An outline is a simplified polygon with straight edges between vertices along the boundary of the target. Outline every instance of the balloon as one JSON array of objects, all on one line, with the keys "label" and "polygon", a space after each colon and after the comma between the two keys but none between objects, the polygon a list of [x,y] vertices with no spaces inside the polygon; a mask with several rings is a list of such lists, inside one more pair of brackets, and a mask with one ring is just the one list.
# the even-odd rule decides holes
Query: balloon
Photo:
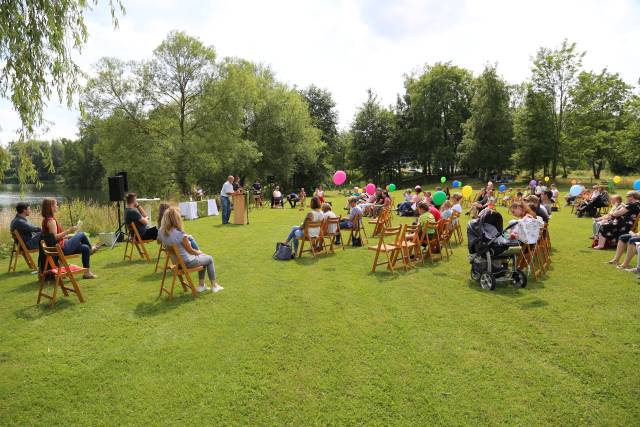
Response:
[{"label": "balloon", "polygon": [[634,182],[633,187],[636,190],[640,190],[640,179],[639,179]]},{"label": "balloon", "polygon": [[505,192],[506,190],[506,185],[503,184],[499,186],[499,191],[501,192]]},{"label": "balloon", "polygon": [[570,182],[574,185],[577,184],[577,180],[575,179],[574,179]]},{"label": "balloon", "polygon": [[579,185],[575,184],[570,188],[570,190],[569,192],[570,196],[575,197],[582,193],[583,189],[583,187]]},{"label": "balloon", "polygon": [[341,185],[345,182],[347,177],[345,172],[341,170],[337,170],[339,171],[336,171],[333,177],[333,181],[335,185]]},{"label": "balloon", "polygon": [[534,179],[530,181],[529,185],[532,187],[538,186],[537,185],[537,181]]},{"label": "balloon", "polygon": [[547,176],[545,176],[544,179],[545,182],[549,182],[550,178]]},{"label": "balloon", "polygon": [[621,178],[620,176],[616,176],[613,178],[613,182],[616,184],[617,184],[621,182]]},{"label": "balloon", "polygon": [[396,189],[396,185],[392,183],[391,182],[388,186],[388,191],[390,192],[394,192]]},{"label": "balloon", "polygon": [[473,191],[472,187],[469,185],[467,185],[463,187],[461,191],[463,196],[463,197],[468,198],[470,197]]},{"label": "balloon", "polygon": [[374,194],[376,190],[376,186],[372,183],[369,183],[365,188],[366,193],[370,195],[372,195]]},{"label": "balloon", "polygon": [[443,185],[446,181],[446,177],[442,176],[440,180]]},{"label": "balloon", "polygon": [[433,195],[433,199],[432,200],[434,204],[438,206],[443,204],[446,199],[446,193],[445,193],[442,191],[438,191]]},{"label": "balloon", "polygon": [[456,188],[460,187],[460,182],[458,180],[454,180],[452,184],[454,188]]}]

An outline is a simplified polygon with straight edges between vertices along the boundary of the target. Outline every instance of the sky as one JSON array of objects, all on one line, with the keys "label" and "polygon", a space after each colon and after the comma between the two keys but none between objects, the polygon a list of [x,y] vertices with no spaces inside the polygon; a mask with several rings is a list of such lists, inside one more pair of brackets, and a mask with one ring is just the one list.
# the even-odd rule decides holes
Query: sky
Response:
[{"label": "sky", "polygon": [[[532,56],[541,46],[555,48],[566,38],[578,44],[578,49],[588,51],[582,63],[587,70],[618,72],[626,82],[637,86],[640,76],[640,0],[510,0],[385,0],[123,0],[127,13],[119,18],[119,28],[113,29],[106,0],[102,1],[86,16],[90,39],[76,59],[85,72],[91,73],[93,64],[106,55],[128,60],[147,59],[171,30],[182,30],[214,47],[219,58],[230,56],[242,58],[270,66],[278,79],[299,88],[314,84],[331,92],[336,102],[341,129],[349,126],[358,107],[365,101],[367,88],[371,88],[385,106],[394,104],[398,93],[403,93],[404,76],[429,64],[449,61],[479,74],[486,64],[497,64],[499,73],[511,84],[529,79]],[[44,139],[77,137],[78,108],[69,109],[52,98],[44,114],[50,125],[37,136]],[[0,100],[0,144],[14,139],[20,123],[8,100]]]}]

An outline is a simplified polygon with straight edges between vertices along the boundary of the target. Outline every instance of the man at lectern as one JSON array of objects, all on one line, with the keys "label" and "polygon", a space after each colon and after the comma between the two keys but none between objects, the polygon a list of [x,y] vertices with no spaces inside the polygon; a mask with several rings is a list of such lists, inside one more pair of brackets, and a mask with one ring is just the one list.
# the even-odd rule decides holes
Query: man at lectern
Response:
[{"label": "man at lectern", "polygon": [[231,211],[231,202],[230,197],[236,193],[233,185],[234,181],[234,177],[230,175],[225,183],[223,184],[222,189],[220,194],[222,214],[222,224],[228,224],[230,219]]}]

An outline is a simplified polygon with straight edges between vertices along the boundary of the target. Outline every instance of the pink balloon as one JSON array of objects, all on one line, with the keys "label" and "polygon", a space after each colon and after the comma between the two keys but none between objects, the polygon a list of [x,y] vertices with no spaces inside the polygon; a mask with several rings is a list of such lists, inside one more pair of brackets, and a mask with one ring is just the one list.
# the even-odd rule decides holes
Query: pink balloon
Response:
[{"label": "pink balloon", "polygon": [[369,183],[365,188],[367,194],[372,195],[374,194],[376,190],[376,186],[372,183]]},{"label": "pink balloon", "polygon": [[345,172],[341,170],[337,170],[339,171],[336,171],[333,177],[333,181],[335,185],[341,185],[345,182],[347,177]]}]

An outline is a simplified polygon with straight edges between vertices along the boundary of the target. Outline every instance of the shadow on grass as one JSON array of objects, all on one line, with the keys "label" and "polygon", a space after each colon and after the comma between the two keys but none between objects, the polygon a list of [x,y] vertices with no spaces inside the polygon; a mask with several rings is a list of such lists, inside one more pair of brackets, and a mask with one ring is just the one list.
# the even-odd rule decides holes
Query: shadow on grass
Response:
[{"label": "shadow on grass", "polygon": [[[15,313],[16,318],[31,321],[40,319],[54,314],[59,311],[73,306],[80,303],[76,300],[74,301],[69,298],[75,298],[75,294],[71,294],[68,298],[62,295],[56,299],[56,303],[54,307],[50,307],[50,302],[47,298],[40,304],[27,307],[17,310]],[[37,299],[37,294],[34,294],[34,299]]]},{"label": "shadow on grass", "polygon": [[[104,267],[111,268],[115,268],[128,266],[145,265],[149,265],[150,263],[143,259],[134,259],[133,261],[125,260],[114,261],[104,265]],[[154,264],[155,266],[155,262],[154,260]]]},{"label": "shadow on grass", "polygon": [[[149,303],[143,302],[138,304],[133,313],[138,317],[150,317],[164,314],[178,308],[183,304],[194,301],[193,295],[189,292],[183,292],[179,289],[170,302],[165,295],[159,298],[158,297],[154,303]],[[203,297],[204,295],[199,296]]]},{"label": "shadow on grass", "polygon": [[25,293],[34,292],[37,296],[37,293],[39,285],[38,277],[37,275],[33,275],[33,281],[28,282],[20,285],[11,289],[11,292],[20,293]]}]

